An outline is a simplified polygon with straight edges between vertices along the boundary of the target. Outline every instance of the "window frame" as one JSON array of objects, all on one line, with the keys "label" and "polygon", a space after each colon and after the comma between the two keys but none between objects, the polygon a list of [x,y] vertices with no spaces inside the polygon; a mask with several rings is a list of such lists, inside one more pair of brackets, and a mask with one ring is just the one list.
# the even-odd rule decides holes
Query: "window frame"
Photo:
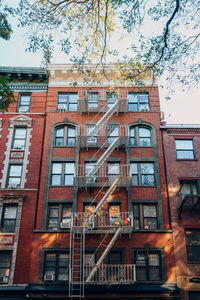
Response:
[{"label": "window frame", "polygon": [[[152,130],[151,128],[147,126],[137,125],[133,125],[129,127],[129,143],[130,147],[152,147]],[[140,137],[140,129],[145,129],[149,131],[150,135],[149,137]],[[145,145],[141,143],[141,138],[145,138],[149,140],[149,144],[147,143],[149,145]],[[134,132],[134,135],[132,135],[132,132]],[[134,142],[131,141],[134,139]]]},{"label": "window frame", "polygon": [[87,173],[86,171],[89,166],[93,167],[91,166],[94,166],[95,168],[96,162],[88,162],[86,161],[84,165],[84,175],[86,179],[86,184],[94,183],[98,182],[98,172],[99,171],[95,172],[94,176],[88,177],[87,179]]},{"label": "window frame", "polygon": [[[133,215],[134,229],[137,230],[147,230],[149,231],[156,230],[159,228],[158,221],[158,205],[153,203],[133,203]],[[156,216],[154,217],[145,217],[144,214],[144,208],[145,206],[154,207],[155,209]],[[151,219],[155,220],[155,228],[145,228],[145,219]],[[137,207],[137,214],[134,213],[134,206]],[[137,221],[137,225],[135,225],[135,220]]]},{"label": "window frame", "polygon": [[[110,108],[115,102],[119,100],[119,95],[113,92],[114,93],[110,92],[106,92],[106,96],[107,108]],[[109,100],[109,96],[111,96],[110,98]]]},{"label": "window frame", "polygon": [[[108,124],[107,129],[107,142],[110,146],[114,141],[115,139],[119,137],[119,132],[120,134],[119,130],[120,132],[119,124]],[[117,133],[117,135],[112,135],[115,130],[119,131]],[[114,128],[115,129],[111,132],[108,132],[112,129]]]},{"label": "window frame", "polygon": [[[22,179],[23,165],[24,164],[18,164],[10,163],[8,168],[8,172],[7,176],[6,185],[7,188],[20,188]],[[20,176],[11,176],[10,171],[11,173],[12,166],[20,166],[21,168]],[[11,178],[20,178],[20,182],[16,184],[11,184],[9,183],[10,179]]]},{"label": "window frame", "polygon": [[[21,93],[19,94],[18,105],[17,112],[21,112],[26,113],[30,112],[31,98],[31,93]],[[27,105],[23,105],[21,104],[23,96],[24,97],[26,97],[29,96],[29,103]],[[27,107],[27,109],[20,109],[23,107]]]},{"label": "window frame", "polygon": [[[68,125],[64,126],[60,126],[55,128],[54,137],[54,147],[76,147],[76,127],[72,125]],[[62,129],[63,131],[63,137],[57,136],[57,132]],[[72,129],[74,130],[74,136],[69,136],[69,130]],[[62,143],[61,145],[57,144],[57,139],[62,139]],[[69,139],[73,139],[73,142],[71,143],[69,143]]]},{"label": "window frame", "polygon": [[[53,161],[51,167],[50,185],[50,186],[54,187],[57,186],[73,186],[74,184],[75,170],[75,162],[73,161],[69,161],[61,162]],[[66,173],[66,165],[68,164],[73,164],[74,172],[74,173]],[[65,182],[66,175],[71,176],[73,176],[73,183],[69,184],[65,184],[66,180]],[[61,166],[60,170],[62,171],[58,173],[52,173],[53,171],[54,165],[56,165],[56,164]],[[53,176],[58,176],[59,174],[60,178],[60,184],[53,184]]]},{"label": "window frame", "polygon": [[[42,280],[45,282],[51,281],[52,282],[68,282],[69,278],[69,259],[70,259],[69,255],[69,250],[67,249],[62,249],[57,250],[53,249],[54,250],[48,249],[50,250],[44,250],[43,263],[43,270],[42,275],[43,273]],[[68,265],[65,267],[66,271],[66,272],[62,274],[68,274],[66,280],[59,280],[58,277],[60,273],[59,271],[62,267],[64,269],[60,263],[60,261],[59,256],[63,254],[68,255]],[[48,268],[54,268],[54,270],[48,270],[47,263],[47,255],[50,254],[56,255],[55,256],[55,263],[51,261],[49,260],[51,262],[51,266],[54,263],[54,265]],[[54,279],[52,280],[45,280],[45,274],[49,273],[54,273]]]},{"label": "window frame", "polygon": [[[98,108],[99,106],[99,92],[97,91],[87,91],[87,101],[88,109]],[[91,98],[89,97],[94,95],[98,96],[97,97],[95,100],[95,97],[91,97]]]},{"label": "window frame", "polygon": [[[128,98],[128,112],[139,112],[148,111],[149,113],[150,109],[149,94],[147,93],[142,93],[128,92],[127,98]],[[142,98],[142,96],[147,96],[148,101],[140,101],[140,98]],[[131,109],[131,105],[133,105],[137,108],[135,109]],[[146,108],[142,108],[142,106],[147,106]],[[133,97],[129,97],[129,96],[133,95]],[[135,97],[135,102],[134,100]]]},{"label": "window frame", "polygon": [[[163,250],[161,250],[157,248],[148,248],[150,249],[144,248],[133,248],[132,250],[133,260],[134,265],[135,263],[136,269],[136,283],[140,283],[144,282],[145,283],[162,282],[165,280],[164,275],[164,267]],[[150,275],[151,277],[150,270],[154,270],[152,269],[156,267],[158,270],[158,274],[160,278],[157,280],[150,280]],[[137,264],[137,255],[140,251],[141,254],[145,254],[145,260],[146,264]],[[145,279],[141,279],[141,280],[137,278],[137,271],[143,268],[144,269],[146,277]],[[150,261],[149,255],[158,255],[158,260],[159,264],[157,265],[158,264],[153,265]]]},{"label": "window frame", "polygon": [[[12,145],[11,149],[15,149],[15,150],[17,149],[24,150],[26,146],[27,133],[27,127],[21,127],[15,126],[14,129],[12,141]],[[21,138],[17,138],[16,135],[16,131],[21,129],[24,129],[26,131],[25,133],[25,137],[20,139]],[[18,141],[16,140],[21,140],[25,142],[20,145],[21,146],[16,147],[15,145],[15,141]]]},{"label": "window frame", "polygon": [[[56,230],[54,231],[60,230],[64,230],[70,228],[72,217],[72,203],[49,203],[48,205],[48,209],[47,226],[48,230]],[[56,208],[58,212],[57,213],[57,217],[52,217],[51,214],[51,210],[52,208]],[[64,208],[68,208],[69,210],[70,216],[68,217],[64,217],[63,211],[64,213]],[[54,220],[52,219],[56,219],[57,223],[57,225],[50,225],[50,220]],[[63,222],[69,224],[69,228],[68,226],[64,227],[61,226],[61,222],[62,224]],[[65,219],[66,221],[66,222],[64,221]]]},{"label": "window frame", "polygon": [[[188,139],[180,138],[182,139],[176,138],[175,137],[175,142],[176,158],[178,160],[195,160],[195,158],[194,143],[193,138]],[[181,142],[179,141],[186,142],[192,142],[192,149],[182,148],[178,148],[177,150],[177,142]],[[193,157],[189,158],[190,157],[184,157],[184,154],[183,157],[179,157],[179,156],[181,152],[185,152],[187,153],[191,152]]]},{"label": "window frame", "polygon": [[[186,229],[185,227],[185,235],[186,251],[187,259],[188,263],[200,263],[200,258],[198,255],[199,259],[199,260],[194,259],[194,260],[189,257],[190,256],[195,255],[194,254],[193,252],[192,254],[192,249],[196,249],[194,250],[193,251],[195,251],[197,249],[198,254],[200,251],[200,229],[198,228],[188,228]],[[199,241],[197,241],[197,240],[192,243],[193,242],[189,241],[188,235],[193,233],[192,232],[192,230],[194,234],[194,232],[198,232],[199,237]],[[187,232],[191,232],[188,234],[187,236]],[[191,255],[190,254],[191,252]]]},{"label": "window frame", "polygon": [[[3,269],[2,273],[4,272],[3,276],[1,276],[0,278],[2,277],[2,283],[0,280],[0,285],[3,284],[8,284],[9,282],[11,269],[12,257],[12,251],[10,250],[1,250],[0,253],[0,273],[1,275],[1,270]],[[7,254],[7,255],[9,259],[7,260],[2,260],[3,255],[1,254]],[[8,262],[9,264],[9,266],[4,265],[5,262]],[[7,282],[3,282],[4,279]],[[2,267],[2,263],[3,261],[3,265]],[[8,274],[5,273],[7,272]]]},{"label": "window frame", "polygon": [[[18,212],[18,204],[16,203],[4,203],[2,208],[1,225],[1,231],[4,233],[15,233],[16,227],[17,218]],[[16,218],[7,218],[5,217],[5,213],[7,208],[16,208],[15,217]],[[5,225],[6,221],[11,221],[11,223],[12,225]],[[13,229],[11,230],[7,230],[6,228],[7,226],[9,227],[13,227]]]},{"label": "window frame", "polygon": [[[57,102],[57,111],[59,111],[63,109],[65,111],[78,111],[78,98],[79,100],[78,92],[60,92],[58,93]],[[64,96],[65,95],[66,97],[65,102],[61,102],[59,101],[60,96]],[[77,99],[75,101],[72,96],[72,99],[70,99],[70,95],[73,95],[71,96],[77,95]],[[76,109],[72,109],[71,110],[70,105],[76,105]]]},{"label": "window frame", "polygon": [[[130,164],[130,170],[131,182],[131,186],[137,186],[148,187],[152,187],[156,186],[155,168],[155,164],[154,162],[150,162],[140,161],[142,162],[131,161]],[[142,164],[152,164],[154,173],[142,173],[142,167],[141,169]],[[142,178],[144,177],[145,178],[144,176],[152,176],[153,178],[153,184],[142,184],[143,180]],[[137,173],[132,173],[132,166],[135,165],[137,166]],[[134,182],[133,177],[134,175],[136,179],[137,177],[137,184],[135,184],[134,185],[133,180]]]}]

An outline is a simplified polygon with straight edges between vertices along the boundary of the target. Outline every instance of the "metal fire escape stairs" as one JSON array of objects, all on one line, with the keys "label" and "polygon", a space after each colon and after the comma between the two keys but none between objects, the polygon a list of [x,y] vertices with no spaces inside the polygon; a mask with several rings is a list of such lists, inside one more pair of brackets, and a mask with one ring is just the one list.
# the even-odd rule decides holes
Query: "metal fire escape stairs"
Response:
[{"label": "metal fire escape stairs", "polygon": [[[103,253],[89,275],[85,280],[84,275],[84,263],[85,241],[85,228],[80,226],[72,226],[70,234],[70,267],[69,290],[69,296],[72,298],[84,298],[84,281],[88,283],[94,275],[108,253],[117,239],[121,232],[122,228],[112,228],[112,232],[114,234]],[[93,168],[86,174],[86,178],[93,177],[97,171],[103,164],[116,147],[119,145],[119,137],[117,137],[110,145],[107,149],[99,159]],[[117,100],[103,116],[88,133],[88,136],[94,136],[96,132],[103,128],[110,118],[117,111],[119,104]],[[109,197],[118,186],[120,181],[120,177],[116,177],[116,178],[98,204],[95,210],[91,216],[90,214],[90,219],[94,218],[100,210]],[[98,150],[92,158],[91,160],[95,157],[99,150]],[[94,124],[94,119],[89,123]],[[107,230],[107,234],[110,234],[109,230]],[[102,189],[104,188],[104,184]]]}]

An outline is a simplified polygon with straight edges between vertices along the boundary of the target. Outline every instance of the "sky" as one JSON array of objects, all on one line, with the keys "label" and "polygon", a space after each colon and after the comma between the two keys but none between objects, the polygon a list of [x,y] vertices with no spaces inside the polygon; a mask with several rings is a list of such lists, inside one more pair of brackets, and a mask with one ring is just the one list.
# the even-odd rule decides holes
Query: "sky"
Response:
[{"label": "sky", "polygon": [[[175,92],[171,96],[171,100],[165,100],[165,98],[168,94],[168,90],[164,88],[159,88],[160,100],[161,105],[161,109],[164,113],[165,120],[169,124],[200,124],[200,94],[199,87],[192,88],[188,91],[184,91],[184,86],[176,86]],[[2,39],[0,39],[0,66],[41,67],[42,55],[41,53],[34,54],[36,53],[24,52],[27,47],[27,40],[25,36],[25,32],[20,28],[18,28],[16,22],[12,20],[13,33],[9,41],[5,41]],[[51,62],[54,63],[69,63],[68,57],[58,49],[55,50],[54,56]],[[165,82],[158,81],[158,85],[162,85],[165,86]]]}]

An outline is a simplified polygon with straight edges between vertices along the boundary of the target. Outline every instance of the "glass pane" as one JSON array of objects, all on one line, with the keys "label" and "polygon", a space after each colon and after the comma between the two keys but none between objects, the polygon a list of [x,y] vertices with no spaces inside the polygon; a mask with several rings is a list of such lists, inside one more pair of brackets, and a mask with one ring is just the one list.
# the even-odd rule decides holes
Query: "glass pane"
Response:
[{"label": "glass pane", "polygon": [[154,185],[155,184],[154,175],[142,175],[141,178],[141,184],[144,185]]},{"label": "glass pane", "polygon": [[64,128],[60,128],[56,130],[56,137],[64,137]]},{"label": "glass pane", "polygon": [[161,280],[160,275],[160,268],[158,267],[152,267],[150,268],[149,269],[149,280],[154,281],[159,281]]},{"label": "glass pane", "polygon": [[95,164],[91,163],[90,165],[90,163],[86,163],[85,166],[85,174],[87,174],[91,171],[90,170],[95,168]]},{"label": "glass pane", "polygon": [[139,138],[139,142],[140,146],[151,146],[151,139],[149,138]]},{"label": "glass pane", "polygon": [[120,173],[120,164],[118,163],[114,163],[110,164],[112,163],[108,163],[108,174],[111,175],[119,175]]},{"label": "glass pane", "polygon": [[137,103],[138,102],[137,95],[138,94],[132,93],[128,93],[128,98],[130,104],[132,102]]},{"label": "glass pane", "polygon": [[20,102],[21,106],[26,105],[24,106],[29,106],[31,96],[30,98],[30,95],[21,95],[20,101],[21,100]]},{"label": "glass pane", "polygon": [[118,125],[112,125],[108,127],[108,135],[112,137],[113,136],[119,136],[119,129]]},{"label": "glass pane", "polygon": [[78,106],[77,105],[76,103],[70,103],[69,106],[69,110],[72,111],[77,111]]},{"label": "glass pane", "polygon": [[65,174],[75,174],[75,164],[73,163],[65,163]]},{"label": "glass pane", "polygon": [[17,178],[11,177],[13,178],[9,178],[9,180],[8,184],[11,186],[17,187],[18,186],[19,187],[21,179],[20,177],[18,178]]},{"label": "glass pane", "polygon": [[19,139],[15,139],[17,140],[14,140],[13,148],[18,149],[16,148],[20,149],[24,149],[25,147],[25,139],[21,140]]},{"label": "glass pane", "polygon": [[17,138],[21,139],[25,139],[26,135],[26,129],[24,128],[16,128],[15,131],[15,138],[16,138],[19,139]]},{"label": "glass pane", "polygon": [[138,167],[137,163],[131,163],[130,168],[131,166],[130,171],[131,169],[131,174],[138,174]]},{"label": "glass pane", "polygon": [[131,181],[132,185],[138,185],[138,176],[136,175],[132,175],[132,177]]},{"label": "glass pane", "polygon": [[56,138],[56,144],[55,142],[56,146],[63,146],[64,144],[64,138],[60,137]]},{"label": "glass pane", "polygon": [[139,215],[139,205],[133,205],[133,211],[134,217],[138,217]]},{"label": "glass pane", "polygon": [[90,100],[98,100],[98,92],[87,92],[87,99]]},{"label": "glass pane", "polygon": [[52,185],[61,185],[61,175],[52,175]]},{"label": "glass pane", "polygon": [[128,103],[128,111],[138,111],[138,105],[133,103]]},{"label": "glass pane", "polygon": [[181,149],[180,150],[184,149],[182,150],[193,150],[193,141],[191,140],[175,140],[176,148],[177,150]]},{"label": "glass pane", "polygon": [[85,206],[84,209],[86,215],[92,215],[90,214],[94,213],[96,207],[93,205],[89,205],[91,206]]},{"label": "glass pane", "polygon": [[73,175],[65,175],[65,180],[64,184],[67,185],[73,185],[74,181],[74,179]]},{"label": "glass pane", "polygon": [[156,218],[144,218],[144,229],[156,229],[157,227],[157,225]]},{"label": "glass pane", "polygon": [[22,166],[20,165],[11,165],[10,168],[10,176],[17,177],[21,177]]},{"label": "glass pane", "polygon": [[78,99],[78,93],[71,93],[69,94],[68,95],[69,99],[69,103],[76,103]]},{"label": "glass pane", "polygon": [[62,216],[64,218],[71,218],[71,214],[72,210],[71,206],[65,206],[63,207]]},{"label": "glass pane", "polygon": [[136,267],[136,277],[137,281],[146,281],[147,279],[147,277],[146,268],[142,267]]},{"label": "glass pane", "polygon": [[67,103],[68,98],[67,94],[59,94],[58,97],[58,103]]},{"label": "glass pane", "polygon": [[139,102],[142,103],[148,103],[149,99],[148,101],[148,94],[142,94],[144,95],[138,94]]},{"label": "glass pane", "polygon": [[189,150],[185,151],[182,151],[178,150],[177,153],[177,158],[180,159],[194,159],[194,155],[193,151],[187,151]]},{"label": "glass pane", "polygon": [[53,163],[52,166],[52,174],[61,174],[62,172],[62,164],[60,163]]},{"label": "glass pane", "polygon": [[74,128],[68,128],[68,137],[75,137],[76,136],[76,132]]},{"label": "glass pane", "polygon": [[94,266],[95,264],[95,255],[92,253],[85,253],[85,264],[88,265]]},{"label": "glass pane", "polygon": [[7,206],[6,208],[5,206],[4,215],[4,219],[16,219],[17,213],[17,207],[15,206]]},{"label": "glass pane", "polygon": [[109,216],[112,217],[116,217],[120,216],[120,206],[118,205],[114,205],[116,206],[110,206],[109,209]]},{"label": "glass pane", "polygon": [[131,128],[130,131],[130,135],[131,137],[135,137],[135,128]]},{"label": "glass pane", "polygon": [[156,207],[153,205],[143,205],[143,211],[144,217],[156,217]]},{"label": "glass pane", "polygon": [[49,213],[50,217],[58,218],[56,217],[58,217],[59,207],[57,206],[53,206],[55,207],[50,207],[50,212]]},{"label": "glass pane", "polygon": [[139,252],[138,254],[137,252],[136,259],[136,265],[139,266],[145,266],[147,264],[146,257],[146,253]]},{"label": "glass pane", "polygon": [[148,262],[149,266],[159,266],[160,264],[159,255],[154,253],[155,254],[148,254]]},{"label": "glass pane", "polygon": [[152,163],[141,163],[141,174],[154,174],[154,164]]},{"label": "glass pane", "polygon": [[139,137],[150,137],[150,130],[146,128],[139,128]]}]

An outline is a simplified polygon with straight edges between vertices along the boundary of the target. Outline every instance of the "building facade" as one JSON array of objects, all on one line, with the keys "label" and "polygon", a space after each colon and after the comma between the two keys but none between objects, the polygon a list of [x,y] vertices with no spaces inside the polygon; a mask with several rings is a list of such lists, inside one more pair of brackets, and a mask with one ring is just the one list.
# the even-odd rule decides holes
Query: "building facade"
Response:
[{"label": "building facade", "polygon": [[[16,102],[9,106],[9,110],[0,112],[0,167],[1,171],[0,180],[0,218],[1,222],[0,231],[0,298],[5,299],[11,295],[23,295],[25,287],[29,281],[29,269],[31,256],[32,234],[34,226],[34,219],[37,203],[40,175],[45,116],[45,109],[47,90],[47,74],[45,70],[38,68],[21,68],[1,67],[0,74],[3,76],[8,76],[10,80],[10,86],[14,92]],[[18,285],[19,281],[22,284]]]},{"label": "building facade", "polygon": [[[165,172],[162,137],[160,129],[160,109],[158,87],[152,84],[151,74],[146,74],[144,88],[122,86],[119,81],[112,90],[109,77],[102,76],[101,81],[92,85],[84,82],[83,74],[72,69],[72,65],[64,65],[48,64],[48,92],[41,95],[41,105],[34,111],[36,120],[32,124],[36,125],[40,114],[43,121],[36,136],[32,152],[27,150],[34,160],[31,178],[22,166],[21,181],[18,187],[19,167],[15,169],[8,158],[8,171],[3,169],[1,183],[2,203],[9,194],[8,185],[10,180],[17,185],[11,188],[11,192],[26,196],[21,205],[25,216],[19,227],[19,238],[16,250],[15,276],[12,281],[2,284],[2,289],[14,285],[18,288],[23,285],[22,296],[31,299],[64,299],[68,298],[103,299],[151,299],[155,297],[159,299],[179,299],[179,290],[176,285],[176,279],[174,255]],[[16,113],[16,117],[28,120],[34,117],[26,112]],[[35,198],[31,197],[25,187],[35,188]],[[22,143],[24,134],[21,129],[18,140],[14,144]],[[112,66],[108,66],[111,77],[113,71]],[[8,138],[3,128],[1,134]],[[94,68],[91,64],[88,68],[92,72]],[[24,251],[24,243],[29,250]],[[4,224],[4,211],[1,218]],[[36,186],[31,185],[33,179]],[[2,114],[3,120],[7,114]],[[6,141],[1,145],[6,147]],[[12,106],[9,111],[16,108]]]},{"label": "building facade", "polygon": [[161,128],[163,135],[168,186],[170,202],[173,236],[177,278],[177,282],[178,286],[181,290],[181,299],[194,300],[200,299],[200,221],[199,217],[200,209],[200,165],[199,161],[200,157],[199,151],[200,143],[200,127],[196,125],[169,125],[163,124]]}]

